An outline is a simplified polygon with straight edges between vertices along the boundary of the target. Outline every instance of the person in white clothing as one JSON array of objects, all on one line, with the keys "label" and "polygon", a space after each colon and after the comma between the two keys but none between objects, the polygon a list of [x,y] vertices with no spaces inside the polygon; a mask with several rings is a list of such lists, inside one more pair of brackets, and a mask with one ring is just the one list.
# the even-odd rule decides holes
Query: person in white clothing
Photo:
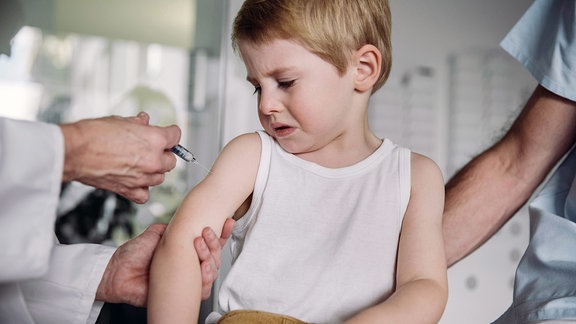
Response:
[{"label": "person in white clothing", "polygon": [[444,189],[441,172],[433,160],[375,136],[368,124],[368,104],[372,94],[384,84],[391,67],[391,20],[388,2],[381,0],[345,1],[299,0],[246,0],[236,16],[232,40],[246,67],[248,81],[254,86],[258,99],[258,115],[264,131],[240,135],[227,144],[204,180],[190,191],[167,227],[152,261],[148,315],[149,323],[190,323],[198,321],[201,275],[194,248],[186,238],[197,236],[207,225],[219,233],[228,217],[237,219],[232,241],[234,261],[219,293],[219,304],[222,314],[211,314],[206,322],[231,323],[257,322],[262,323],[438,323],[447,301],[447,278],[442,225]]},{"label": "person in white clothing", "polygon": [[[4,248],[0,251],[0,323],[95,323],[103,302],[126,303],[136,306],[146,306],[148,269],[155,247],[166,225],[154,224],[139,236],[118,248],[91,244],[55,245],[54,225],[61,182],[75,180],[118,193],[136,202],[145,202],[148,198],[150,186],[160,184],[164,178],[164,173],[172,169],[176,163],[174,155],[167,149],[179,142],[180,132],[177,126],[157,127],[148,125],[148,115],[143,113],[136,117],[108,117],[84,120],[60,126],[43,123],[0,118],[0,199],[2,207],[0,211],[0,242]],[[195,240],[203,265],[204,285],[203,289],[204,299],[209,296],[212,283],[215,279],[220,260],[220,243],[217,237],[206,231],[205,242],[200,239]]]},{"label": "person in white clothing", "polygon": [[[130,304],[136,306],[146,306],[148,283],[148,271],[152,255],[165,228],[162,224],[152,225],[140,235],[116,249],[111,247],[92,244],[58,245],[55,239],[54,226],[62,181],[79,181],[85,184],[115,192],[137,203],[143,203],[149,199],[149,187],[163,182],[165,174],[176,165],[175,157],[168,149],[177,144],[180,138],[178,126],[162,127],[149,126],[149,115],[143,113],[135,117],[108,117],[84,120],[60,126],[45,123],[16,120],[0,117],[0,260],[0,323],[94,323],[104,302]],[[203,283],[202,287],[203,299],[208,297],[220,263],[220,240],[210,231],[204,231],[204,237],[193,238],[202,266]],[[10,40],[22,24],[22,9],[17,0],[2,0],[0,4],[0,56],[10,54]],[[232,222],[229,230],[224,230],[224,237],[231,231]]]}]

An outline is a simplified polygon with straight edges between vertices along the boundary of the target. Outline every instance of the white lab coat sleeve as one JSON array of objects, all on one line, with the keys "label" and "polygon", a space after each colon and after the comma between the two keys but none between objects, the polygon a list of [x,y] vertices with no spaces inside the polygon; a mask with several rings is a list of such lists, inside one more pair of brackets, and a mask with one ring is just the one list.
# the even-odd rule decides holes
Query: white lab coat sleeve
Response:
[{"label": "white lab coat sleeve", "polygon": [[43,323],[95,323],[103,303],[95,301],[95,294],[105,269],[115,249],[111,247],[88,244],[68,245],[58,245],[54,235],[54,227],[60,191],[64,160],[64,139],[58,126],[44,123],[15,120],[0,117],[0,247],[0,323],[6,324]]},{"label": "white lab coat sleeve", "polygon": [[54,240],[54,226],[63,170],[64,148],[63,136],[58,126],[49,124],[0,118],[0,247],[0,283],[6,283],[39,277],[47,271]]},{"label": "white lab coat sleeve", "polygon": [[95,323],[102,307],[104,302],[95,302],[95,295],[105,269],[116,248],[93,244],[75,244],[73,245],[56,245],[53,250],[49,270],[42,278],[25,281],[21,283],[21,287],[26,305],[35,323],[54,323],[62,324]]}]

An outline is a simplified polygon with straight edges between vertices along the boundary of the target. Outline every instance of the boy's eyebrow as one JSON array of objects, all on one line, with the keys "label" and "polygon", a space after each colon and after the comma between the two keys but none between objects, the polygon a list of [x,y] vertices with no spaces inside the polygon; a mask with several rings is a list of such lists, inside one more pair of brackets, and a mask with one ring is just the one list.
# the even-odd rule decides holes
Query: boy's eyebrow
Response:
[{"label": "boy's eyebrow", "polygon": [[[264,77],[267,77],[276,75],[281,74],[289,71],[294,69],[290,67],[280,67],[282,68],[277,68],[264,74]],[[248,75],[246,78],[247,81],[254,84],[254,83],[258,83],[257,82],[256,78],[254,78]]]}]

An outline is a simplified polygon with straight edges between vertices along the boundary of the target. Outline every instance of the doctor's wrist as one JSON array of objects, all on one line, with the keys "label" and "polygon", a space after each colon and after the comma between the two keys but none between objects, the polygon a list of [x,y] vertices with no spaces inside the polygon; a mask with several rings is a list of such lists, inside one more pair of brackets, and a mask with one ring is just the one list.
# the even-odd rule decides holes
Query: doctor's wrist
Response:
[{"label": "doctor's wrist", "polygon": [[78,169],[80,166],[80,158],[79,152],[83,144],[83,137],[81,129],[77,123],[72,123],[66,124],[59,125],[64,141],[64,165],[63,169],[62,182],[67,182],[75,180],[78,178]]}]

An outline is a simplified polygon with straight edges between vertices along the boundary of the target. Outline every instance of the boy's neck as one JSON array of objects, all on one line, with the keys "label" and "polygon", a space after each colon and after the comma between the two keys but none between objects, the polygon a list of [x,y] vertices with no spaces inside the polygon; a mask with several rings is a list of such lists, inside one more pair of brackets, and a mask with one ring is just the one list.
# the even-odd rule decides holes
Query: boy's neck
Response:
[{"label": "boy's neck", "polygon": [[313,162],[327,168],[340,168],[353,165],[367,158],[377,150],[381,145],[383,141],[379,138],[368,128],[363,134],[358,134],[356,139],[351,138],[344,140],[336,139],[322,148],[313,152],[297,154],[295,155],[307,161]]}]

